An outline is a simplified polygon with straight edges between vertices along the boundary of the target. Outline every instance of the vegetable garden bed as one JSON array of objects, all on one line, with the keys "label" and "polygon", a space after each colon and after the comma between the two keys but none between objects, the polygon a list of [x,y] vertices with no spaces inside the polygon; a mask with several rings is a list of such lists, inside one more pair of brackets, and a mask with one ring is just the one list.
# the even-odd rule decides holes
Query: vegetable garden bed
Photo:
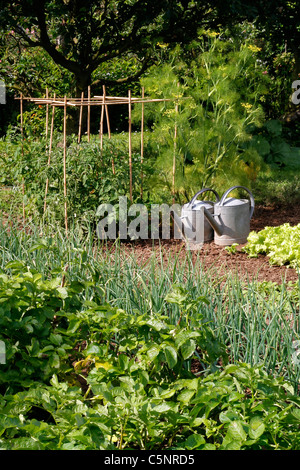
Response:
[{"label": "vegetable garden bed", "polygon": [[[243,250],[244,245],[237,246],[233,253],[220,246],[215,245],[213,241],[205,244],[201,250],[191,252],[194,260],[200,257],[205,269],[209,270],[217,278],[225,276],[230,272],[242,279],[254,279],[258,281],[275,282],[281,283],[284,279],[287,282],[296,282],[298,278],[297,270],[287,265],[281,266],[271,265],[267,256],[263,254],[259,254],[256,258],[250,257]],[[136,240],[136,241],[122,244],[128,252],[128,256],[132,252],[143,264],[153,255],[153,251],[156,251],[158,257],[163,256],[167,262],[172,252],[178,257],[182,259],[186,257],[186,252],[184,243],[180,240],[164,240],[160,241],[144,240]],[[290,207],[267,206],[269,207],[258,206],[255,210],[251,223],[250,230],[257,232],[263,230],[266,226],[275,227],[288,223],[292,226],[297,225],[300,221],[300,208],[296,206]]]},{"label": "vegetable garden bed", "polygon": [[[119,250],[99,245],[97,253],[94,238],[81,242],[76,231],[68,241],[58,232],[42,239],[38,228],[30,233],[14,226],[9,230],[1,230],[1,258],[0,293],[2,316],[2,342],[6,348],[6,360],[0,371],[1,402],[0,407],[0,449],[63,450],[125,450],[299,449],[299,378],[298,351],[293,343],[299,338],[299,285],[292,288],[240,281],[229,274],[234,273],[266,281],[297,280],[295,269],[270,266],[266,255],[253,260],[239,250],[233,254],[211,243],[189,257],[182,241],[158,243],[145,242],[123,243]],[[258,207],[250,229],[260,230],[267,224],[298,223],[295,213]],[[282,220],[273,217],[282,213]]]}]

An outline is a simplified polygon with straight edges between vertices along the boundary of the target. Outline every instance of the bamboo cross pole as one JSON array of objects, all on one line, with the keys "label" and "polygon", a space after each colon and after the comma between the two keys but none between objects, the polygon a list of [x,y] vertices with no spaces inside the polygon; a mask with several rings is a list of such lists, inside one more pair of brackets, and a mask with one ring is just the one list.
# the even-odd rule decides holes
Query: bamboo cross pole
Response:
[{"label": "bamboo cross pole", "polygon": [[[81,98],[70,98],[66,101],[68,106],[74,106],[74,107],[83,105],[86,106],[101,106],[103,102],[103,97],[101,96],[95,97],[89,99],[85,98],[83,103],[81,103]],[[27,100],[36,104],[41,104],[49,105],[64,106],[64,98],[59,98],[54,102],[53,100],[44,98],[39,98],[23,97],[23,100]],[[147,103],[164,102],[173,101],[173,99],[145,99],[131,97],[131,103]],[[113,105],[128,104],[128,98],[106,97],[106,105]],[[184,99],[189,99],[187,98],[181,98]],[[20,99],[19,97],[15,99]]]},{"label": "bamboo cross pole", "polygon": [[[143,170],[144,150],[144,103],[142,103],[142,108],[141,127],[141,186],[140,193],[141,201],[143,198]],[[144,87],[142,87],[142,99],[144,99]]]},{"label": "bamboo cross pole", "polygon": [[128,101],[129,121],[129,181],[130,199],[131,203],[133,202],[132,191],[132,114],[131,95],[131,90],[129,90],[128,93]]},{"label": "bamboo cross pole", "polygon": [[[54,123],[55,107],[53,104],[52,109],[52,115],[51,122],[50,135],[49,152],[47,166],[48,164],[48,168],[50,167],[51,159],[52,145],[53,139]],[[45,192],[44,205],[44,215],[46,211],[47,201],[47,197],[49,184],[49,180],[47,176]],[[56,96],[56,95],[54,92],[54,101]]]},{"label": "bamboo cross pole", "polygon": [[80,109],[79,116],[79,122],[78,139],[78,144],[79,144],[81,140],[82,126],[82,122],[83,106],[84,96],[84,92],[82,92],[81,95]]},{"label": "bamboo cross pole", "polygon": [[65,95],[64,107],[64,111],[63,130],[63,167],[64,179],[63,183],[64,189],[64,198],[65,220],[65,225],[66,235],[68,238],[68,227],[67,200],[67,190],[66,169],[66,160],[67,140],[66,136],[67,118],[67,99]]}]

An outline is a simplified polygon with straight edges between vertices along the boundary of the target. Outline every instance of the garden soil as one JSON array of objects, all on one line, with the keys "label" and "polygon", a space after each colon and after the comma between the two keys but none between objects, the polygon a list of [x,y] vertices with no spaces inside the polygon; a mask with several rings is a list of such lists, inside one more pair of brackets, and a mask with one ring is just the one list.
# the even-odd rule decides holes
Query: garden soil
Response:
[{"label": "garden soil", "polygon": [[[237,276],[242,280],[250,280],[277,282],[294,282],[298,280],[298,275],[296,270],[288,266],[275,266],[270,265],[268,257],[262,254],[255,258],[249,258],[247,254],[242,251],[243,245],[238,246],[236,254],[231,254],[226,251],[224,247],[216,245],[214,242],[205,243],[200,250],[192,250],[191,252],[193,261],[196,265],[196,260],[200,258],[201,264],[201,269],[207,271],[212,278],[221,279],[229,275]],[[146,264],[155,255],[159,261],[163,259],[166,264],[175,258],[184,262],[187,256],[187,250],[184,242],[180,240],[137,240],[133,242],[123,242],[122,245],[128,255],[133,257],[139,261],[142,265]],[[256,206],[250,225],[250,231],[259,231],[263,229],[267,226],[278,226],[288,222],[293,226],[300,223],[300,205],[284,206]],[[114,250],[111,246],[108,251],[112,256]]]},{"label": "garden soil", "polygon": [[[243,245],[238,246],[236,254],[231,254],[226,251],[224,247],[218,246],[213,242],[209,242],[204,244],[200,250],[191,250],[193,261],[200,257],[202,269],[207,270],[212,277],[221,278],[229,275],[237,276],[242,280],[251,280],[277,282],[294,282],[298,280],[298,275],[296,270],[288,266],[274,266],[270,265],[268,257],[264,255],[260,255],[256,258],[249,258],[247,254],[242,251]],[[187,255],[184,242],[180,240],[167,240],[155,241],[147,240],[124,243],[125,249],[144,264],[155,253],[160,260],[162,256],[166,263],[170,260],[170,256],[173,252],[173,256],[183,260]],[[250,225],[250,231],[259,231],[263,229],[267,226],[278,226],[288,222],[293,226],[300,223],[300,206],[281,207],[277,206],[268,206],[268,207],[256,206]]]}]

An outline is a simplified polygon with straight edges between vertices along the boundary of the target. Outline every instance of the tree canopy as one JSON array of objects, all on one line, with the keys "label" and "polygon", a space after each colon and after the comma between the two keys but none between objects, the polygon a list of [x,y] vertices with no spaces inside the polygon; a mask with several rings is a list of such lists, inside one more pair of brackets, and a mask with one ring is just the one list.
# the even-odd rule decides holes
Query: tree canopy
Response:
[{"label": "tree canopy", "polygon": [[291,81],[299,78],[300,70],[300,29],[297,16],[300,1],[276,0],[162,0],[158,2],[154,0],[35,0],[10,1],[0,0],[0,78],[6,81],[9,88],[31,93],[35,92],[39,93],[47,87],[60,93],[71,93],[79,96],[90,84],[96,93],[102,85],[115,86],[137,81],[158,58],[161,45],[186,44],[198,36],[199,27],[216,29],[236,25],[246,20],[252,22],[258,27],[263,46],[263,60],[267,61],[270,69],[274,66],[274,58],[283,51],[287,51],[290,57]]},{"label": "tree canopy", "polygon": [[202,22],[214,20],[214,16],[210,0],[203,2],[165,0],[158,1],[122,0],[92,0],[88,1],[76,0],[23,0],[25,1],[0,2],[0,26],[5,32],[13,31],[14,41],[23,47],[42,48],[56,64],[71,72],[75,76],[77,92],[85,89],[92,82],[91,78],[92,74],[100,65],[117,57],[122,57],[128,54],[134,54],[140,64],[133,76],[126,76],[121,79],[125,81],[135,78],[142,74],[150,64],[153,58],[153,50],[160,41],[171,43],[187,41],[197,34],[197,25]]},{"label": "tree canopy", "polygon": [[73,74],[75,78],[77,93],[92,83],[92,74],[99,66],[112,60],[134,54],[138,64],[133,73],[118,79],[128,81],[139,77],[153,61],[154,53],[158,43],[163,42],[170,44],[185,43],[196,37],[199,26],[209,27],[233,23],[242,19],[261,19],[267,23],[276,19],[278,25],[290,18],[290,11],[294,12],[294,6],[297,2],[282,1],[277,8],[273,0],[263,2],[259,0],[250,1],[208,0],[203,1],[195,0],[130,0],[26,0],[9,2],[0,0],[0,26],[3,41],[13,31],[13,44],[19,47],[42,48],[55,63]]}]

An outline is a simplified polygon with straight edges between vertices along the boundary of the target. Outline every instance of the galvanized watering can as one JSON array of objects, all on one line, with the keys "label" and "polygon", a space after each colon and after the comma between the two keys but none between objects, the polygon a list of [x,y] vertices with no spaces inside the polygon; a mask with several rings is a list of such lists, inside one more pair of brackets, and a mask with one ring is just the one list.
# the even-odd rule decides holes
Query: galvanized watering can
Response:
[{"label": "galvanized watering can", "polygon": [[202,201],[197,200],[198,196],[203,193],[209,191],[214,193],[217,201],[221,201],[220,200],[218,193],[214,190],[210,188],[205,188],[196,193],[189,203],[183,205],[181,212],[181,221],[184,231],[186,240],[195,241],[195,238],[197,238],[197,242],[204,243],[213,240],[214,236],[214,232],[213,228],[209,222],[204,216],[203,209],[205,209],[206,213],[213,214],[214,210],[214,202],[210,201]]},{"label": "galvanized watering can", "polygon": [[[214,215],[204,207],[204,215],[214,231],[214,242],[218,245],[228,246],[235,243],[242,244],[247,242],[247,238],[250,232],[250,223],[254,210],[254,198],[251,192],[244,186],[233,186],[225,192],[221,198],[221,200],[214,205]],[[246,190],[249,194],[251,200],[243,199],[227,198],[228,194],[236,188],[240,188]]]}]

